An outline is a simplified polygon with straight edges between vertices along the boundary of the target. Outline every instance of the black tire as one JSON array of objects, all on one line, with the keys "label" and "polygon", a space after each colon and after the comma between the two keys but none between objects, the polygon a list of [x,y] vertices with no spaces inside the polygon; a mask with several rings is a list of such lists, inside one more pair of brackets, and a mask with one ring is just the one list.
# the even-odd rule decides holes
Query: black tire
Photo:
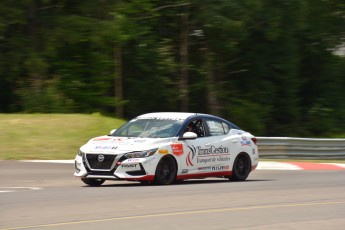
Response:
[{"label": "black tire", "polygon": [[176,163],[174,159],[170,156],[164,156],[160,161],[157,166],[155,174],[155,183],[161,185],[167,185],[171,184],[175,181],[177,169]]},{"label": "black tire", "polygon": [[231,177],[229,179],[232,181],[245,181],[248,176],[251,170],[251,161],[249,156],[245,153],[240,153],[236,158],[234,163]]},{"label": "black tire", "polygon": [[85,178],[81,178],[82,181],[86,184],[90,186],[98,186],[102,185],[105,181],[104,179],[93,179]]}]

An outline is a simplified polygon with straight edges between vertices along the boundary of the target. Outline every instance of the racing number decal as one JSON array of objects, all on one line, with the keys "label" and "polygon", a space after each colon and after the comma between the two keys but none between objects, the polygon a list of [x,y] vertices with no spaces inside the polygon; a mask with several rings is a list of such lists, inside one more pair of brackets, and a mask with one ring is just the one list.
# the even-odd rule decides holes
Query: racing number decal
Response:
[{"label": "racing number decal", "polygon": [[177,143],[175,144],[171,144],[172,151],[173,155],[178,156],[179,156],[183,155],[184,151],[183,150],[183,145],[181,143]]}]

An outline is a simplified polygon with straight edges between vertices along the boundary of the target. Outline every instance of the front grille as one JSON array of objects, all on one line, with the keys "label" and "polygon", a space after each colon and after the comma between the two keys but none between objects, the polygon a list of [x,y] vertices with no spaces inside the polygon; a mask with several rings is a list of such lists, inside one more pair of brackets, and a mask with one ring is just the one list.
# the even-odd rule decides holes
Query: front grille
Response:
[{"label": "front grille", "polygon": [[[116,157],[116,155],[100,154],[86,154],[86,159],[89,165],[92,170],[94,169],[105,170],[110,170],[113,164]],[[100,155],[103,155],[104,157],[103,161],[99,162]]]}]

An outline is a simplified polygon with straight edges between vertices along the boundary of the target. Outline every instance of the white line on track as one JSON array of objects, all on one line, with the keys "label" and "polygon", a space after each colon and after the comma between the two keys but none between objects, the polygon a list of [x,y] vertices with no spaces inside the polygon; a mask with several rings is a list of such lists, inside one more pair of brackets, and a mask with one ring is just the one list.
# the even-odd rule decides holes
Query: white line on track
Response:
[{"label": "white line on track", "polygon": [[4,193],[15,192],[14,190],[0,190],[0,193]]},{"label": "white line on track", "polygon": [[38,187],[0,187],[0,193],[4,193],[17,192],[20,190],[26,190],[33,191],[42,190],[42,188]]},{"label": "white line on track", "polygon": [[69,164],[74,163],[74,160],[21,160],[21,162],[27,162],[42,163],[58,163]]}]

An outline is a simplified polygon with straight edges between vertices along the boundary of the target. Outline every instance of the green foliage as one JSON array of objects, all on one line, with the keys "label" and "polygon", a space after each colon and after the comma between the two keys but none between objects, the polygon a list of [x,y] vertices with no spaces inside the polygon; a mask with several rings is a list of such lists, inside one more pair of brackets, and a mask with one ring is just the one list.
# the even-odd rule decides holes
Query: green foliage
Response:
[{"label": "green foliage", "polygon": [[[114,114],[117,105],[124,105],[125,117],[130,118],[142,113],[154,111],[179,111],[181,102],[186,94],[189,99],[189,111],[209,113],[213,112],[230,119],[243,128],[251,131],[256,135],[279,136],[328,136],[344,133],[345,95],[345,57],[333,54],[335,49],[344,45],[345,5],[341,0],[327,1],[293,0],[282,1],[270,0],[212,0],[199,1],[195,0],[163,1],[152,0],[130,1],[97,0],[75,1],[50,0],[18,1],[4,0],[0,2],[0,77],[1,97],[0,112],[90,113],[98,111],[104,114]],[[188,92],[181,92],[180,88],[182,60],[181,48],[183,31],[187,31]],[[123,89],[123,101],[115,97],[115,47],[121,47]]]}]

